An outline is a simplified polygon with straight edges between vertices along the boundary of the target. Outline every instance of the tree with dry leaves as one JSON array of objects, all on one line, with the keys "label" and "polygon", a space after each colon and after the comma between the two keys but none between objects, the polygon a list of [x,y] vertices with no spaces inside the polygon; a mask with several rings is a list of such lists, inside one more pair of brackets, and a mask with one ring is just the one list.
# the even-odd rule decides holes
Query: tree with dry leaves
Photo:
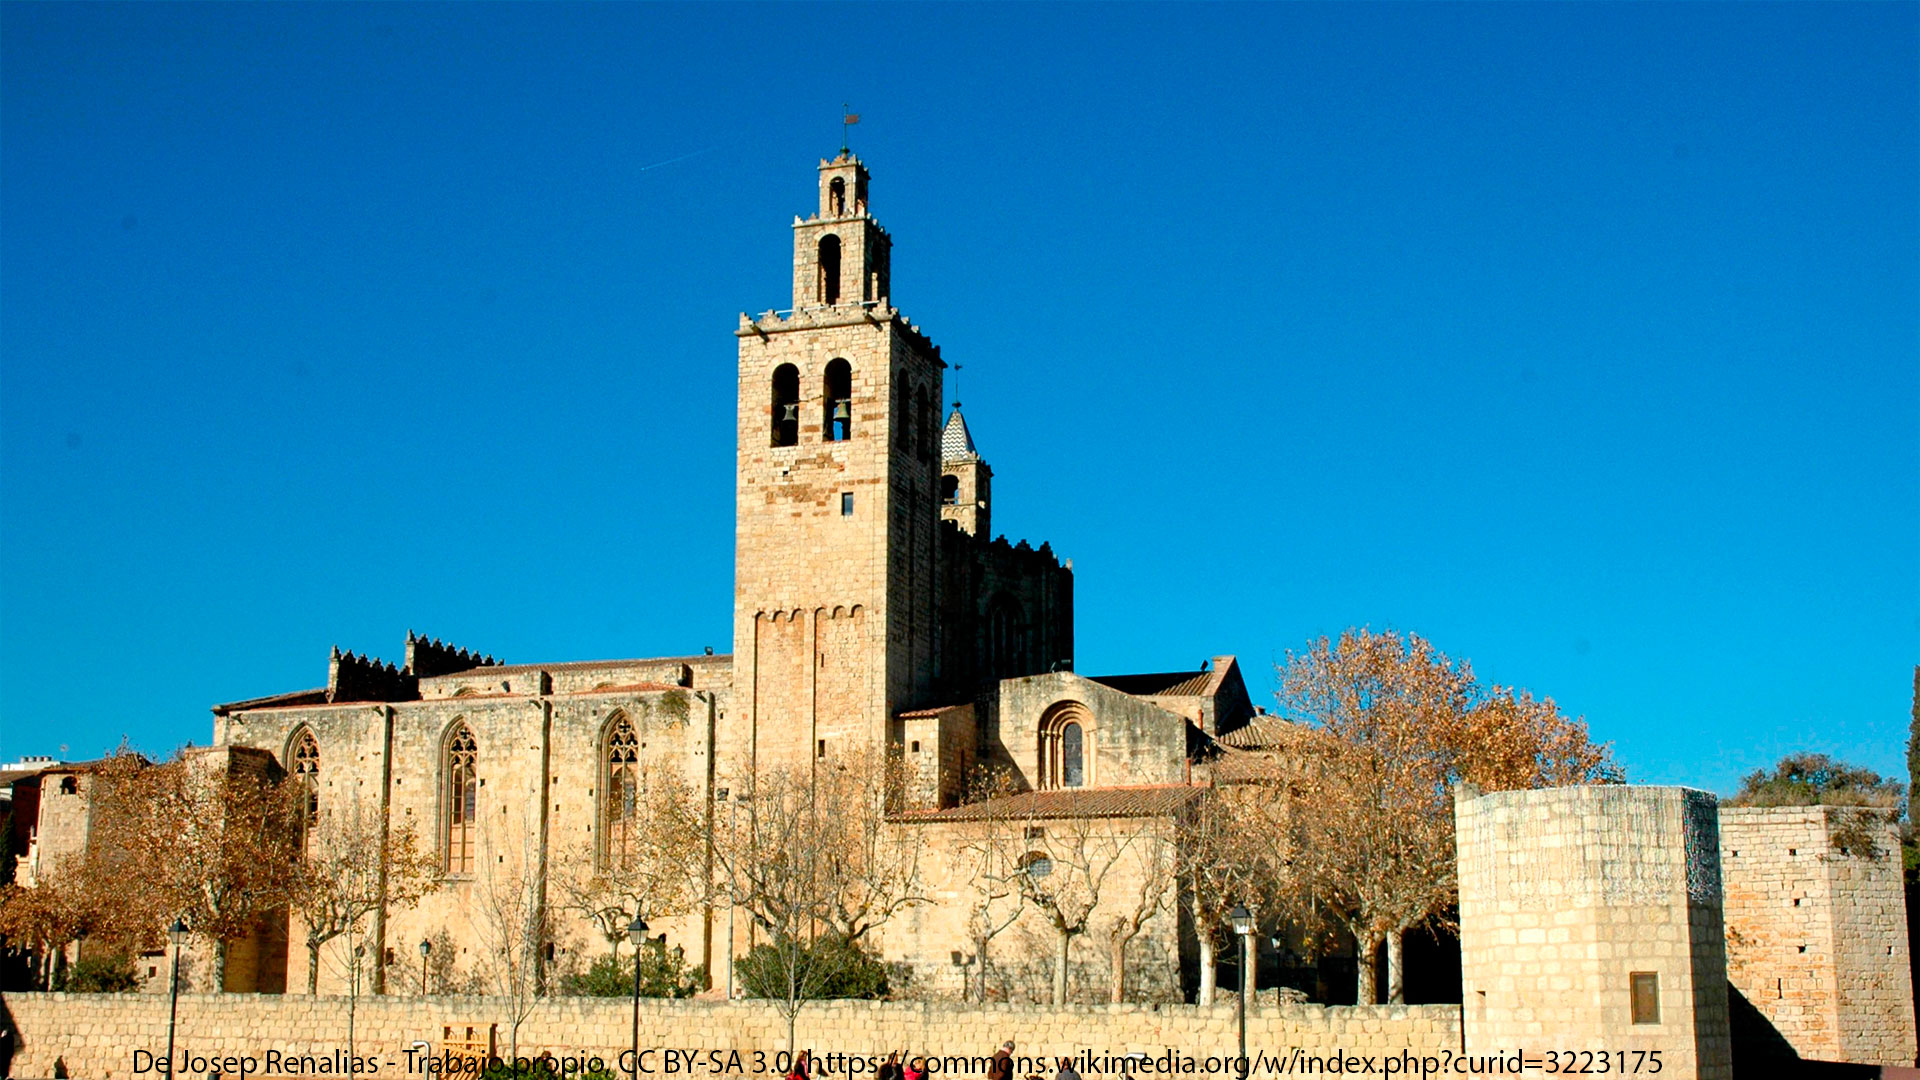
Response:
[{"label": "tree with dry leaves", "polygon": [[139,897],[144,916],[156,932],[178,917],[214,944],[211,991],[224,991],[229,946],[256,931],[261,918],[278,912],[286,902],[298,872],[298,848],[302,805],[293,785],[280,785],[269,764],[222,753],[187,750],[162,765],[147,765],[127,755],[114,757],[97,775],[94,825],[88,843],[106,858],[139,858],[147,885]]},{"label": "tree with dry leaves", "polygon": [[1323,637],[1302,653],[1290,653],[1279,671],[1281,713],[1301,725],[1293,744],[1272,757],[1286,777],[1270,790],[1291,803],[1289,838],[1291,867],[1353,938],[1358,950],[1357,999],[1368,1004],[1379,999],[1372,960],[1384,942],[1388,956],[1388,1002],[1402,1000],[1403,940],[1407,930],[1445,914],[1456,898],[1450,788],[1463,781],[1491,790],[1619,780],[1608,746],[1593,744],[1583,722],[1565,717],[1551,700],[1503,687],[1482,687],[1466,662],[1452,660],[1418,635],[1350,629],[1336,641]]},{"label": "tree with dry leaves", "polygon": [[479,972],[508,1010],[510,1060],[518,1057],[518,1032],[545,991],[544,945],[554,934],[552,914],[543,890],[537,827],[523,813],[518,828],[509,828],[493,818],[471,888],[473,922],[481,948]]},{"label": "tree with dry leaves", "polygon": [[317,993],[321,948],[341,935],[358,938],[361,921],[378,910],[411,907],[440,884],[439,860],[422,849],[410,824],[393,827],[355,800],[344,808],[323,808],[319,819],[308,826],[304,853],[288,891],[289,908],[300,918],[307,957],[307,994]]}]

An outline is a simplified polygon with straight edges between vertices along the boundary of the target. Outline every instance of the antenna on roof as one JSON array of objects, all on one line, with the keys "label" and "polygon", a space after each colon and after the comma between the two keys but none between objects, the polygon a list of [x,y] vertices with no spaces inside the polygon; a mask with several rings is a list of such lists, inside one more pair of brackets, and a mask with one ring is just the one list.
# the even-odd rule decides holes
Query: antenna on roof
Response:
[{"label": "antenna on roof", "polygon": [[963,364],[956,363],[951,366],[954,372],[954,399],[951,406],[956,410],[961,408],[959,381],[959,373],[963,367]]}]

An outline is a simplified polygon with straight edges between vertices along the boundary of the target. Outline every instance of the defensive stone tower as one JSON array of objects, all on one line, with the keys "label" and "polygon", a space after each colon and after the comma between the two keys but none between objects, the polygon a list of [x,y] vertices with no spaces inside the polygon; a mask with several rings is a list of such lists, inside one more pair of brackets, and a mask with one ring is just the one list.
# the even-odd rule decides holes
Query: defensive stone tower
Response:
[{"label": "defensive stone tower", "polygon": [[869,213],[869,174],[857,158],[845,154],[820,164],[817,214],[794,222],[793,310],[740,318],[733,712],[729,769],[800,765],[883,745],[891,714],[925,703],[933,667],[934,573],[940,473],[942,367],[939,350],[890,304],[890,238]]}]

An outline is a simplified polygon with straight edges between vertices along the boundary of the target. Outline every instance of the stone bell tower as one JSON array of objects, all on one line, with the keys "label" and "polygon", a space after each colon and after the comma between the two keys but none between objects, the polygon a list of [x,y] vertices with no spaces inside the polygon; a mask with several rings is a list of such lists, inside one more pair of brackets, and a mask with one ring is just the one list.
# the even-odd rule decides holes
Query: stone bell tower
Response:
[{"label": "stone bell tower", "polygon": [[818,167],[818,212],[794,221],[793,309],[740,318],[738,370],[734,682],[725,769],[803,768],[863,750],[882,750],[892,714],[921,705],[931,688],[936,536],[939,521],[942,367],[939,350],[890,304],[890,237],[870,215],[868,171],[858,159],[844,153]]}]

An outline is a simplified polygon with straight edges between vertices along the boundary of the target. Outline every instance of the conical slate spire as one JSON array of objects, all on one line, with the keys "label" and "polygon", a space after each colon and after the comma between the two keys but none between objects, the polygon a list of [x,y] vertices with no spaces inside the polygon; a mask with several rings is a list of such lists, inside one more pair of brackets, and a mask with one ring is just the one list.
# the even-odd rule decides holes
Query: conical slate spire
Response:
[{"label": "conical slate spire", "polygon": [[967,425],[956,403],[944,427],[941,446],[943,460],[977,459],[979,456]]}]

